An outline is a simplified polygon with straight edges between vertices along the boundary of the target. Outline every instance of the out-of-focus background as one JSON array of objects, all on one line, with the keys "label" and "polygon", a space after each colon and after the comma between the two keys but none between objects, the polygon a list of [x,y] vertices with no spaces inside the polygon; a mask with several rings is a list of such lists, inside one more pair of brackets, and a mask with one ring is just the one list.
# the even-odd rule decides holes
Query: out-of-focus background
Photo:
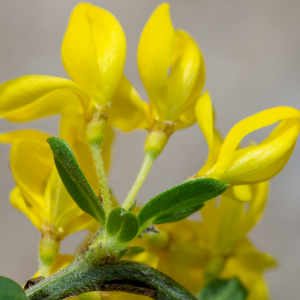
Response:
[{"label": "out-of-focus background", "polygon": [[[293,0],[277,0],[227,1],[171,0],[171,15],[174,27],[184,29],[194,37],[203,52],[206,64],[207,76],[205,88],[209,90],[217,113],[217,124],[224,134],[238,121],[250,115],[267,108],[285,105],[300,108],[300,2]],[[29,74],[41,74],[62,77],[68,77],[62,66],[60,55],[60,47],[72,8],[80,1],[74,0],[54,0],[50,1],[30,0],[0,0],[0,82]],[[273,300],[296,299],[300,291],[299,283],[300,271],[300,200],[300,142],[296,147],[292,157],[283,171],[272,180],[270,198],[264,218],[251,234],[251,238],[259,249],[273,254],[279,260],[279,268],[267,274]],[[25,216],[11,207],[8,198],[9,192],[15,186],[9,167],[9,145],[0,145],[0,274],[10,277],[22,284],[37,271],[37,253],[39,233]],[[158,159],[138,196],[141,202],[171,186],[177,184],[196,172],[206,159],[207,147],[198,125],[175,133],[166,148]],[[127,36],[127,55],[125,73],[142,96],[147,99],[146,94],[139,78],[136,63],[136,51],[140,34],[144,25],[154,9],[162,1],[152,0],[95,0],[90,2],[111,11],[121,23]],[[143,143],[146,132],[136,132],[125,135],[118,132],[114,146],[114,160],[110,178],[110,182],[116,195],[121,199],[125,197],[139,169],[143,156]],[[25,124],[12,124],[0,119],[0,132],[30,127],[56,134],[58,126],[58,116]],[[65,239],[62,245],[62,253],[73,252],[77,244],[86,233],[77,233]],[[268,134],[269,129],[263,129],[250,137],[260,142]]]}]

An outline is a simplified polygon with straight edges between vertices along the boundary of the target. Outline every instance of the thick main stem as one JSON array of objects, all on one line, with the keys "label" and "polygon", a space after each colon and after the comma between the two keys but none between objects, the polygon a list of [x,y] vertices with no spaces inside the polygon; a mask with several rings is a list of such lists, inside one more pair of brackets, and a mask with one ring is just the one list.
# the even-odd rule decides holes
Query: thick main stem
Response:
[{"label": "thick main stem", "polygon": [[161,300],[196,300],[195,296],[174,281],[170,278],[156,270],[148,266],[135,262],[123,261],[116,263],[90,267],[78,265],[74,263],[61,271],[30,288],[25,292],[30,300],[58,300],[92,291],[119,291],[148,296],[154,299]]},{"label": "thick main stem", "polygon": [[152,155],[146,152],[145,155],[143,163],[139,173],[127,197],[124,202],[123,207],[124,209],[128,210],[132,204],[136,195],[141,187],[147,176],[150,170],[155,159]]}]

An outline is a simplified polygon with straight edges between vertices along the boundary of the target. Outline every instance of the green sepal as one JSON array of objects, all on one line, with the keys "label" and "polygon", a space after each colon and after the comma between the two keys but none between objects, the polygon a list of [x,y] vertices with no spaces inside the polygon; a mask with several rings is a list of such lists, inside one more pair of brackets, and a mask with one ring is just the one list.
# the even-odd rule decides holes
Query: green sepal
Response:
[{"label": "green sepal", "polygon": [[53,152],[54,156],[55,164],[62,181],[64,184],[67,190],[73,199],[82,210],[91,216],[98,221],[101,226],[105,226],[105,213],[103,207],[98,198],[89,184],[80,168],[72,151],[68,144],[63,140],[56,137],[52,137],[47,140]]},{"label": "green sepal", "polygon": [[28,298],[25,293],[23,289],[19,284],[12,280],[6,277],[2,276],[0,276],[0,300],[28,300]]},{"label": "green sepal", "polygon": [[137,236],[139,226],[137,218],[134,214],[120,207],[117,207],[111,211],[107,219],[106,227],[106,231],[107,241],[106,243],[109,250],[116,250],[122,248]]},{"label": "green sepal", "polygon": [[176,186],[157,195],[146,203],[141,209],[137,215],[140,227],[140,232],[150,225],[153,224],[159,224],[177,221],[186,217],[196,211],[197,207],[201,208],[200,204],[219,195],[225,191],[229,185],[221,181],[210,178],[200,178],[188,181]]},{"label": "green sepal", "polygon": [[200,300],[220,300],[218,299],[227,300],[244,300],[247,298],[248,292],[240,282],[237,278],[234,278],[229,280],[217,279],[213,281],[204,287],[199,293],[197,297]]},{"label": "green sepal", "polygon": [[127,251],[128,250],[125,255],[127,257],[132,257],[137,255],[145,251],[146,250],[145,248],[134,246],[136,247],[126,247]]}]

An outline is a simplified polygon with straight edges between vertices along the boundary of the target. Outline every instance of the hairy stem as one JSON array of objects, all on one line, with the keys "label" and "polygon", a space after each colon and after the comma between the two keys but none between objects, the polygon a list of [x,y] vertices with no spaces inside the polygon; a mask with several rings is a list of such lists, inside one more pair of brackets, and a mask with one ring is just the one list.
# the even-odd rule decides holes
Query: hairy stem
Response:
[{"label": "hairy stem", "polygon": [[152,155],[146,152],[145,155],[143,163],[139,173],[128,195],[123,204],[123,208],[127,210],[129,209],[133,202],[136,195],[141,187],[149,172],[155,159],[156,158]]},{"label": "hairy stem", "polygon": [[41,228],[41,231],[42,235],[40,240],[39,249],[39,271],[41,276],[48,277],[49,275],[51,266],[57,256],[58,252],[59,252],[60,244],[61,237],[59,231],[55,228],[54,224],[52,224],[47,221],[45,221]]},{"label": "hairy stem", "polygon": [[148,266],[136,262],[124,261],[119,261],[118,263],[106,264],[98,266],[85,266],[75,263],[71,264],[66,268],[35,285],[25,292],[30,300],[58,300],[67,298],[73,296],[92,291],[119,291],[148,296],[154,299],[161,300],[196,300],[195,296],[174,281],[170,278],[156,270]]},{"label": "hairy stem", "polygon": [[91,144],[90,146],[95,165],[98,178],[101,190],[101,194],[102,196],[104,209],[107,216],[111,209],[111,204],[109,188],[108,187],[106,175],[104,167],[103,159],[101,153],[101,149],[99,145],[93,145]]},{"label": "hairy stem", "polygon": [[101,145],[103,141],[105,132],[106,124],[106,119],[101,119],[97,120],[98,116],[96,115],[95,119],[88,123],[86,130],[86,135],[88,143],[89,143],[93,159],[95,165],[96,171],[100,186],[104,209],[107,216],[111,209],[111,203],[110,194],[109,190],[105,171],[104,164],[101,152]]}]

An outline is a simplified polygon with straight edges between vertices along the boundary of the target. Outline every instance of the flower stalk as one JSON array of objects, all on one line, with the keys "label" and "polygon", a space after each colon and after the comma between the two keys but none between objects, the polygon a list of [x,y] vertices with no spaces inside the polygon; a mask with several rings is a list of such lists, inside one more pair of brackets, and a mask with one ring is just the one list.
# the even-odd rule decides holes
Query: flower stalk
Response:
[{"label": "flower stalk", "polygon": [[155,160],[160,154],[164,148],[168,141],[170,134],[164,130],[159,130],[155,128],[150,131],[146,139],[144,147],[145,154],[143,163],[139,173],[128,195],[123,204],[123,208],[128,210],[132,204],[138,192],[146,178]]},{"label": "flower stalk", "polygon": [[94,162],[99,183],[104,209],[107,216],[112,207],[106,173],[105,174],[104,164],[101,152],[101,145],[104,139],[106,126],[107,124],[106,115],[101,115],[103,114],[96,113],[91,121],[87,124],[86,133],[86,137],[89,144],[92,155]]},{"label": "flower stalk", "polygon": [[51,266],[55,259],[59,251],[61,238],[59,233],[57,229],[51,224],[47,222],[45,222],[41,229],[42,234],[39,247],[39,267],[40,275],[46,277],[50,276],[50,270]]}]

